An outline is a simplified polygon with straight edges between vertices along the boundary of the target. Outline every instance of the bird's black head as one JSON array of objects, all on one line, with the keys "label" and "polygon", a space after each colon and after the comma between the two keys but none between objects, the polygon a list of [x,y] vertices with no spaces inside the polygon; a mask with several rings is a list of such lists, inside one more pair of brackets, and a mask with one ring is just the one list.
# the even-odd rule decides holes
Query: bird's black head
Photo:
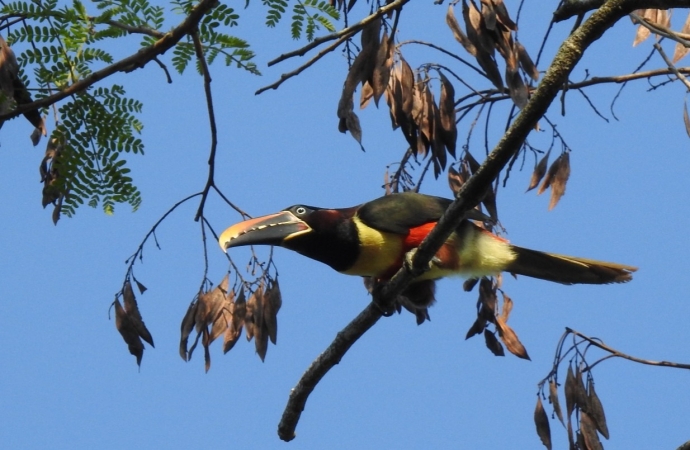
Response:
[{"label": "bird's black head", "polygon": [[280,212],[248,220],[232,226],[221,234],[219,244],[224,251],[232,247],[251,245],[279,245],[326,264],[339,271],[347,270],[356,261],[359,251],[359,242],[355,225],[351,220],[356,208],[340,209],[326,209],[302,205],[294,205]]}]

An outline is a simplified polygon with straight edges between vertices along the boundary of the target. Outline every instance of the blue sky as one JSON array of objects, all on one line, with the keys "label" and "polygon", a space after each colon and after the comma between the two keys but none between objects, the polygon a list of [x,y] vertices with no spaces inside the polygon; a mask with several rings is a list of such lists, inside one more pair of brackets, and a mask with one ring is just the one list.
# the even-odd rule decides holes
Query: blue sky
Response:
[{"label": "blue sky", "polygon": [[[514,170],[498,197],[499,215],[511,241],[525,247],[639,265],[632,283],[612,286],[565,286],[524,278],[505,278],[505,289],[515,302],[510,321],[533,360],[493,357],[479,338],[463,340],[475,314],[476,292],[464,293],[459,279],[441,280],[430,322],[418,327],[409,313],[380,320],[321,382],[308,401],[293,443],[280,442],[275,431],[291,388],[311,362],[369,301],[361,281],[279,248],[275,253],[283,296],[277,346],[271,346],[263,364],[243,337],[227,356],[214,344],[211,372],[204,374],[201,352],[187,364],[178,357],[179,324],[202,279],[203,257],[199,225],[193,221],[197,201],[182,206],[158,229],[159,250],[149,243],[134,275],[150,289],[137,300],[157,348],[146,350],[140,371],[109,318],[109,307],[125,276],[125,259],[133,253],[150,227],[175,202],[204,188],[210,142],[202,80],[191,72],[168,85],[156,65],[116,78],[144,102],[146,155],[129,158],[145,202],[136,214],[121,205],[113,217],[85,207],[55,227],[41,204],[38,168],[44,149],[29,146],[30,126],[22,120],[6,123],[0,136],[1,252],[0,353],[0,445],[4,448],[297,448],[301,449],[448,448],[540,448],[532,420],[537,383],[549,372],[557,342],[567,325],[625,352],[648,359],[690,362],[685,333],[690,312],[687,270],[690,218],[689,143],[681,118],[685,91],[679,82],[649,93],[646,80],[627,87],[615,106],[619,120],[607,123],[595,116],[577,92],[568,93],[564,118],[556,105],[549,114],[571,147],[572,172],[563,201],[549,213],[547,195],[524,194],[532,169],[529,157],[523,171]],[[391,131],[387,110],[370,107],[361,113],[366,153],[350,137],[337,132],[336,108],[347,66],[339,51],[279,89],[254,97],[254,92],[304,60],[266,68],[265,62],[302,44],[288,40],[288,26],[268,31],[243,20],[261,20],[259,2],[254,2],[234,33],[255,43],[263,78],[215,65],[211,67],[219,136],[216,183],[231,199],[253,215],[267,214],[296,203],[333,207],[351,206],[380,196],[385,166],[398,160],[405,147],[401,134]],[[594,376],[612,434],[606,448],[675,448],[689,439],[690,398],[687,372],[611,360],[597,366]],[[594,45],[571,78],[628,73],[648,54],[651,41],[632,49],[634,27],[625,19]],[[419,3],[407,6],[400,22],[401,39],[432,39],[461,53],[444,23],[445,7]],[[533,1],[524,6],[519,38],[534,55],[550,13]],[[205,212],[217,231],[236,222],[240,217],[213,196]],[[606,116],[617,86],[599,86],[587,93]],[[210,278],[220,281],[228,267],[224,255],[210,242]],[[426,178],[422,192],[450,196],[446,181]],[[543,61],[552,57],[555,43],[569,32],[571,23],[557,25]],[[566,434],[557,422],[550,421],[556,449],[567,447]],[[497,142],[505,120],[497,106],[489,143]],[[549,133],[533,133],[529,142],[543,149],[551,139]],[[425,61],[408,45],[402,50],[413,67]],[[484,151],[479,133],[471,142],[471,152],[479,159]],[[250,255],[240,248],[232,254],[241,268]],[[469,121],[460,124],[459,139],[464,141]],[[432,52],[427,59],[448,62]],[[657,58],[649,68],[664,67]]]}]

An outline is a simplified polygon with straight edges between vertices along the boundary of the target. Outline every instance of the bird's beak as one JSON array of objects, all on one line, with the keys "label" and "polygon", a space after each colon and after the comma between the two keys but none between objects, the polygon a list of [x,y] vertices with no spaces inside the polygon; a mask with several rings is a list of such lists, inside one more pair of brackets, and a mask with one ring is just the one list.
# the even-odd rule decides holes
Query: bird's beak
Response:
[{"label": "bird's beak", "polygon": [[284,240],[299,234],[311,231],[309,225],[288,211],[283,211],[278,213],[255,218],[235,224],[227,229],[220,235],[219,243],[224,252],[233,247],[251,245],[280,245]]}]

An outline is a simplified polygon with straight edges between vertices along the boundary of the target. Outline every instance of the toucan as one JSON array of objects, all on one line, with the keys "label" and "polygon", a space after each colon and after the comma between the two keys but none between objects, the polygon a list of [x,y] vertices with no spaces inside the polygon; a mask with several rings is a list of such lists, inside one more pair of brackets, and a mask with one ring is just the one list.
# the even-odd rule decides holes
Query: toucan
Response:
[{"label": "toucan", "polygon": [[[448,199],[410,192],[388,195],[354,207],[339,209],[331,209],[300,205],[291,206],[277,213],[251,219],[233,225],[220,235],[219,244],[224,251],[233,247],[252,245],[276,245],[289,249],[326,264],[341,273],[371,278],[377,281],[387,281],[399,270],[408,252],[415,250],[439,220],[452,201]],[[629,282],[637,268],[632,266],[537,251],[516,246],[476,224],[469,215],[454,231],[431,260],[429,270],[414,280],[403,295],[418,308],[426,308],[433,300],[434,280],[451,275],[462,275],[473,278],[496,275],[505,272],[566,284],[599,284]]]}]

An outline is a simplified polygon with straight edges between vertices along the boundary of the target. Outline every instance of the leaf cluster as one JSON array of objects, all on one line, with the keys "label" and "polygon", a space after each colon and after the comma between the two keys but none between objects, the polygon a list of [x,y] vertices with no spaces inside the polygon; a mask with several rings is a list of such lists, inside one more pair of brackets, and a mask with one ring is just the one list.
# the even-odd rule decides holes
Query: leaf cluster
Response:
[{"label": "leaf cluster", "polygon": [[[335,27],[332,20],[340,20],[340,14],[336,8],[328,2],[316,0],[294,0],[292,7],[292,20],[290,24],[292,39],[300,39],[305,34],[308,41],[312,41],[316,31],[322,27],[329,32],[335,32]],[[266,25],[269,27],[276,27],[290,6],[288,0],[262,0],[262,2],[267,8]]]},{"label": "leaf cluster", "polygon": [[[254,338],[256,351],[263,362],[265,358],[269,340],[275,345],[277,341],[277,314],[282,304],[281,294],[277,279],[261,279],[257,288],[247,298],[243,284],[229,290],[229,279],[227,274],[218,286],[206,292],[200,292],[191,303],[181,323],[180,355],[184,361],[189,361],[200,340],[204,348],[205,370],[209,370],[211,365],[210,344],[223,335],[223,352],[227,353],[235,346],[244,328],[248,342]],[[188,348],[189,337],[194,329],[197,334],[193,344]]]}]

